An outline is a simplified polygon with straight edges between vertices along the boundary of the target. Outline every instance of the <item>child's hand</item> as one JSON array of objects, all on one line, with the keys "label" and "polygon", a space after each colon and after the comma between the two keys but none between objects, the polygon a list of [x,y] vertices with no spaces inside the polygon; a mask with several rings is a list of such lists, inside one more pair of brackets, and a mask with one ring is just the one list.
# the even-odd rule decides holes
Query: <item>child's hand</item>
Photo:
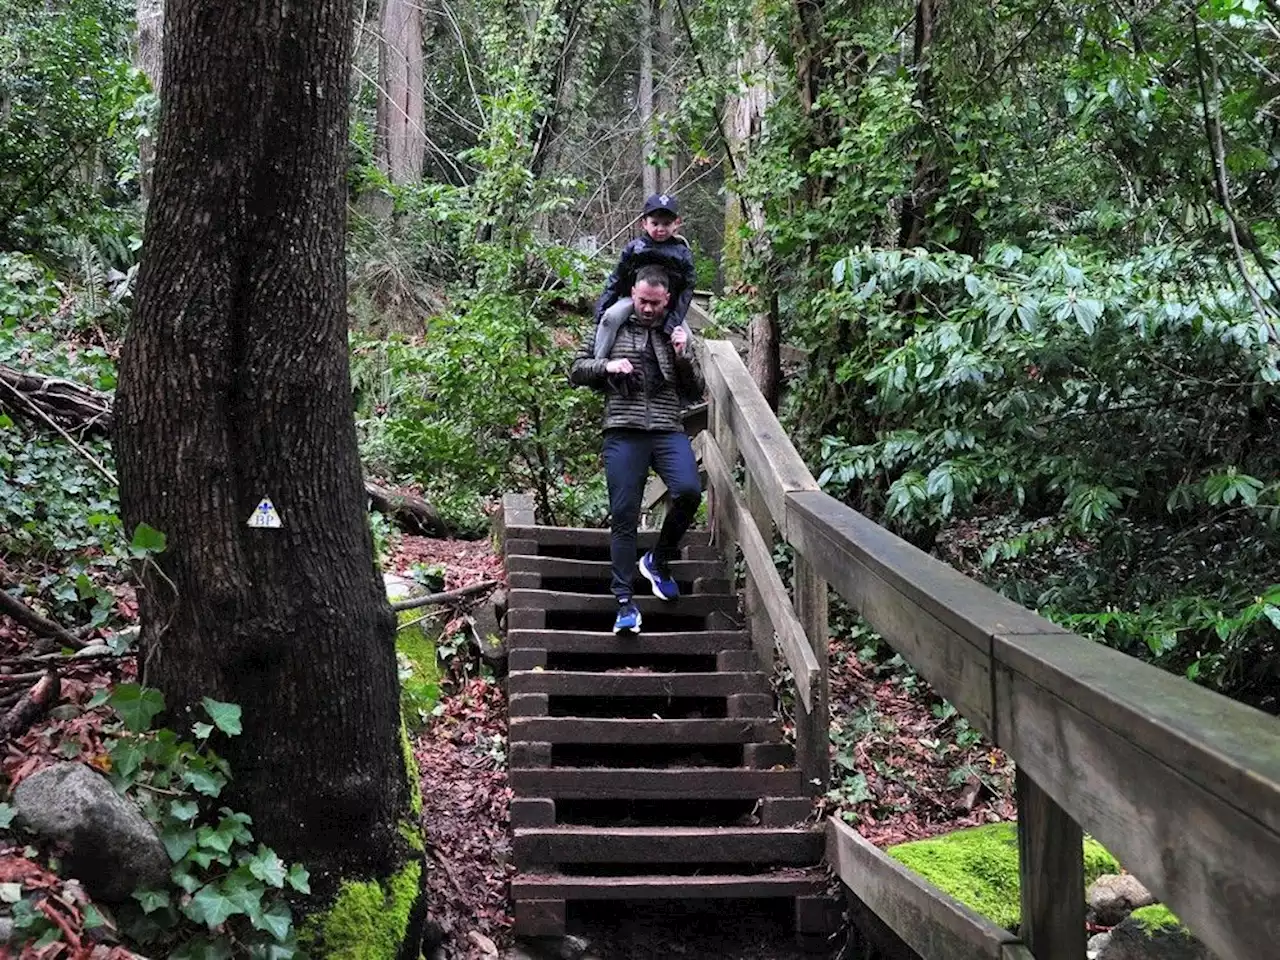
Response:
[{"label": "child's hand", "polygon": [[606,365],[606,372],[613,374],[631,374],[633,371],[633,367],[630,361],[625,359],[613,360],[608,361]]},{"label": "child's hand", "polygon": [[687,344],[688,334],[686,329],[682,324],[673,330],[671,336],[671,342],[675,352],[679,355],[683,355]]}]

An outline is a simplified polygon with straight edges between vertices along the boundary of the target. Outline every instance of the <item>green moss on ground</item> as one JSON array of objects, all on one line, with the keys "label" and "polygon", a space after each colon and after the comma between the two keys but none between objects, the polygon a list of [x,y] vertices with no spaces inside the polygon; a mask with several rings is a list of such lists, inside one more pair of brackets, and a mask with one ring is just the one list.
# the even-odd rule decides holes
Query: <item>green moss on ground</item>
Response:
[{"label": "green moss on ground", "polygon": [[347,881],[342,884],[333,904],[329,909],[309,918],[300,934],[300,942],[309,955],[334,960],[395,960],[405,939],[412,911],[419,895],[422,864],[415,859],[384,883],[376,881]]},{"label": "green moss on ground", "polygon": [[1140,926],[1148,936],[1152,936],[1161,931],[1169,929],[1179,929],[1190,933],[1174,913],[1162,904],[1153,904],[1134,911],[1131,915],[1132,920]]},{"label": "green moss on ground", "polygon": [[[886,853],[954,898],[1001,927],[1012,930],[1018,926],[1020,911],[1019,862],[1016,823],[1001,823],[959,831],[935,838],[898,845],[887,849]],[[1095,841],[1087,837],[1084,844],[1085,880],[1087,886],[1104,873],[1119,873],[1119,863]]]},{"label": "green moss on ground", "polygon": [[421,610],[405,610],[398,615],[401,626],[396,635],[396,647],[400,662],[401,684],[401,710],[409,726],[415,730],[421,727],[439,700],[441,673],[437,653],[436,641],[438,626],[434,618],[412,623],[423,615]]}]

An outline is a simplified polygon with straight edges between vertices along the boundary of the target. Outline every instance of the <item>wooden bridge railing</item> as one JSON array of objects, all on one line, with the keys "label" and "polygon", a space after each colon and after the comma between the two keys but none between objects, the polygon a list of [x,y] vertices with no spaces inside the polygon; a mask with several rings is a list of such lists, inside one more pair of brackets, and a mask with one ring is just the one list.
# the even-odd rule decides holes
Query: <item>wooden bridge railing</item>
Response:
[{"label": "wooden bridge railing", "polygon": [[[1022,927],[1016,937],[979,917],[888,858],[841,822],[828,822],[828,860],[852,892],[926,960],[978,957],[1030,960],[1082,960],[1086,951],[1082,829],[1099,839],[1223,960],[1260,960],[1280,953],[1280,720],[1064,630],[921,552],[820,490],[730,344],[721,341],[703,341],[710,406],[709,428],[698,437],[709,483],[712,525],[719,543],[740,548],[748,575],[747,609],[757,653],[771,669],[776,641],[796,682],[797,755],[816,792],[825,789],[829,775],[828,746],[827,584],[849,602],[932,686],[1017,763]],[[783,585],[770,555],[775,533],[795,550],[794,602]],[[743,490],[733,477],[739,458],[746,470]]]}]

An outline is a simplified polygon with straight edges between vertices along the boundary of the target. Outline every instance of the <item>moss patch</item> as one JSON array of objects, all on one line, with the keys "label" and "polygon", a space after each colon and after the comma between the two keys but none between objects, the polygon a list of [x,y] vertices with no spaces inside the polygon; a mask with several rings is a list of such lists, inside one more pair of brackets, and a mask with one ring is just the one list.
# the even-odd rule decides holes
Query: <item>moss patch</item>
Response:
[{"label": "moss patch", "polygon": [[384,883],[376,881],[348,881],[342,884],[332,906],[327,910],[308,919],[299,939],[309,955],[337,960],[395,960],[406,935],[411,914],[419,894],[422,864],[415,859]]},{"label": "moss patch", "polygon": [[1162,904],[1153,904],[1134,911],[1131,915],[1132,921],[1141,927],[1149,937],[1167,929],[1180,929],[1189,933],[1187,929],[1172,911]]},{"label": "moss patch", "polygon": [[415,817],[420,818],[423,810],[423,799],[421,789],[421,773],[417,764],[406,723],[402,714],[400,734],[401,744],[410,797],[410,808]]},{"label": "moss patch", "polygon": [[[954,898],[1003,928],[1013,930],[1018,926],[1020,912],[1019,865],[1016,823],[1001,823],[959,831],[927,840],[911,842],[888,848],[886,853]],[[1103,873],[1119,873],[1119,863],[1093,839],[1086,838],[1084,845],[1085,880],[1086,886]]]},{"label": "moss patch", "polygon": [[411,728],[415,730],[422,726],[439,699],[441,673],[436,648],[439,626],[434,617],[412,623],[422,616],[422,610],[405,610],[398,614],[400,627],[396,636],[396,647],[398,656],[401,686],[401,711]]}]

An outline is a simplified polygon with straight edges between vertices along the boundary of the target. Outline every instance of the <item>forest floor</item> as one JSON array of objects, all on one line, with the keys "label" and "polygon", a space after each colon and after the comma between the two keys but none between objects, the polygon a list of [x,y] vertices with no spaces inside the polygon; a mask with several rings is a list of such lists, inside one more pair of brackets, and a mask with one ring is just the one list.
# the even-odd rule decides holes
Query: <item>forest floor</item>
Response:
[{"label": "forest floor", "polygon": [[[913,673],[866,634],[836,628],[832,641],[832,733],[836,778],[822,811],[843,816],[874,843],[885,846],[1013,816],[1010,763],[985,743]],[[512,872],[506,765],[506,700],[502,683],[480,668],[464,644],[450,641],[464,626],[461,609],[447,611],[440,648],[447,654],[440,704],[413,741],[422,779],[433,920],[443,940],[440,953],[451,960],[493,957],[491,949],[512,950],[506,885]],[[785,936],[786,918],[737,910],[694,911],[674,904],[621,911],[597,910],[570,923],[591,944],[589,956],[610,960],[660,956],[721,958],[725,960],[781,960],[798,955]],[[101,765],[106,707],[87,707],[96,690],[136,678],[136,659],[131,655],[59,661],[62,686],[57,707],[4,746],[0,769],[11,787],[47,764],[70,759]],[[78,885],[59,878],[41,852],[0,830],[0,884],[19,884],[24,891],[44,891],[72,939],[83,939],[79,951],[63,942],[23,956],[82,958],[120,956],[97,944],[83,929],[88,903]],[[501,577],[501,562],[486,541],[435,540],[407,535],[395,539],[386,568],[404,574],[417,565],[443,569],[446,590]],[[26,684],[38,670],[28,659],[33,638],[8,620],[0,622],[0,682],[21,676]],[[138,613],[131,588],[116,588],[115,621],[132,622]]]}]

